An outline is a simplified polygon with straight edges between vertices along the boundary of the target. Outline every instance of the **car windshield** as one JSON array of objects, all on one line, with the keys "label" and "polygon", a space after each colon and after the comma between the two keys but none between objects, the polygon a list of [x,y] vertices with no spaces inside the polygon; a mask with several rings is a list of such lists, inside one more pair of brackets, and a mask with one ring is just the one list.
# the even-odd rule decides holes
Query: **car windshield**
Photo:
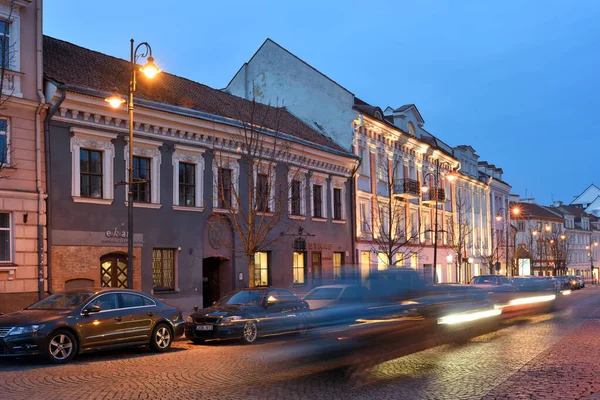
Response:
[{"label": "car windshield", "polygon": [[230,294],[224,297],[218,301],[217,305],[228,305],[241,304],[245,305],[250,304],[260,304],[263,295],[263,291],[241,291]]},{"label": "car windshield", "polygon": [[93,292],[66,292],[52,295],[27,307],[28,310],[68,310],[73,309],[88,299],[93,295]]},{"label": "car windshield", "polygon": [[333,300],[337,299],[342,291],[342,288],[327,288],[321,287],[323,288],[315,288],[304,297],[305,300]]},{"label": "car windshield", "polygon": [[477,277],[473,278],[472,283],[473,284],[496,284],[497,280],[497,278],[493,277],[487,277],[479,276],[481,277]]}]

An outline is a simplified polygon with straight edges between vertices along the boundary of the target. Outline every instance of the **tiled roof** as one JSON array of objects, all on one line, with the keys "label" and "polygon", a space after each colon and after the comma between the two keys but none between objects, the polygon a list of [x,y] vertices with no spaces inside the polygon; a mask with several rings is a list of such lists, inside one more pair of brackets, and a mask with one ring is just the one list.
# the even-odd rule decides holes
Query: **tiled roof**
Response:
[{"label": "tiled roof", "polygon": [[[172,106],[181,107],[248,123],[252,121],[256,125],[291,136],[350,155],[347,150],[337,144],[330,138],[314,130],[285,109],[252,102],[175,75],[163,72],[151,81],[147,80],[142,74],[138,74],[138,83],[135,94],[136,98]],[[129,65],[128,61],[114,57],[44,35],[44,76],[59,83],[84,90],[88,89],[107,92],[113,92],[117,83],[123,95],[127,84],[127,73],[120,73],[118,83],[116,79],[119,71],[126,71]]]},{"label": "tiled roof", "polygon": [[407,105],[403,105],[398,108],[393,111],[395,112],[402,112],[414,106],[414,104],[405,104]]},{"label": "tiled roof", "polygon": [[514,216],[513,219],[520,220],[518,219],[537,218],[544,219],[563,220],[562,216],[552,211],[547,208],[540,205],[534,203],[518,202],[511,202],[511,208],[517,208],[521,211],[518,216]]}]

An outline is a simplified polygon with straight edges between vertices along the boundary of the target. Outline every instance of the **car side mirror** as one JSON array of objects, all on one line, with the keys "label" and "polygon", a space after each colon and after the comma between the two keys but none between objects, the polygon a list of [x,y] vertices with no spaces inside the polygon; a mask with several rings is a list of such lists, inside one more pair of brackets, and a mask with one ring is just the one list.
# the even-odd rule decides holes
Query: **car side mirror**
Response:
[{"label": "car side mirror", "polygon": [[275,297],[271,296],[270,295],[267,299],[266,306],[271,306],[275,304],[276,304],[277,300]]},{"label": "car side mirror", "polygon": [[195,305],[193,308],[193,309],[196,313],[199,309],[198,305]]},{"label": "car side mirror", "polygon": [[100,311],[101,311],[101,307],[97,305],[93,305],[83,310],[83,313],[88,314],[92,313],[96,313]]},{"label": "car side mirror", "polygon": [[212,306],[216,306],[217,302],[215,301],[213,301],[212,304]]}]

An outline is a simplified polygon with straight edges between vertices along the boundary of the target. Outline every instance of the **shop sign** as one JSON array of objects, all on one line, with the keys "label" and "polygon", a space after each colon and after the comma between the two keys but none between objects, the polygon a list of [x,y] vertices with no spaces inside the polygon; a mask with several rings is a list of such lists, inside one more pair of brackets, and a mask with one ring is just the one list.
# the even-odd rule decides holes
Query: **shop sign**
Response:
[{"label": "shop sign", "polygon": [[332,248],[332,243],[312,242],[307,242],[308,251],[309,250],[331,250]]}]

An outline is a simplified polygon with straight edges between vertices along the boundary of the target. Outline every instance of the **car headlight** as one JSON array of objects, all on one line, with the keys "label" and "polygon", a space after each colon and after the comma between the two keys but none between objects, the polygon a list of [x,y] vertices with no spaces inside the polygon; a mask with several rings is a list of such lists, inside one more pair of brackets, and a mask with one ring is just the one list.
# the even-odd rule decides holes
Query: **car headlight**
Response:
[{"label": "car headlight", "polygon": [[9,335],[18,335],[38,332],[39,330],[45,327],[45,324],[37,324],[33,325],[16,327],[12,328],[9,332]]},{"label": "car headlight", "polygon": [[236,321],[241,320],[244,318],[241,316],[228,316],[223,318],[222,318],[221,322],[224,323],[230,323]]},{"label": "car headlight", "polygon": [[193,319],[191,315],[187,317],[185,322],[188,324],[192,324],[193,323]]}]

